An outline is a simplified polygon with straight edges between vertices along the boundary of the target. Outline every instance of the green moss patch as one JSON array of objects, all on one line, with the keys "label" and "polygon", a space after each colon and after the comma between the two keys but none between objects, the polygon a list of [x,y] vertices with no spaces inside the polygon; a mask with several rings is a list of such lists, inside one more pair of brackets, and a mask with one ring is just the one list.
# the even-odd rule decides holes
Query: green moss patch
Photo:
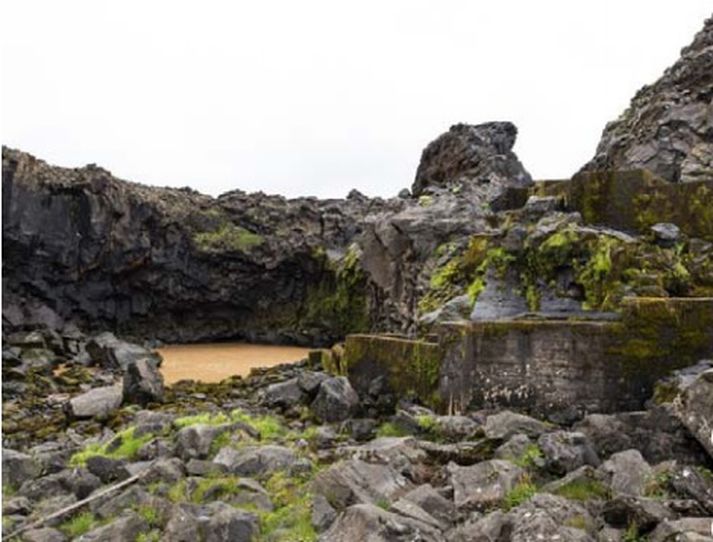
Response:
[{"label": "green moss patch", "polygon": [[212,231],[194,233],[193,238],[193,242],[199,250],[206,252],[224,252],[228,251],[249,252],[254,248],[264,243],[264,237],[247,230],[230,222],[223,222],[218,228]]},{"label": "green moss patch", "polygon": [[125,459],[129,460],[134,459],[140,448],[154,438],[154,435],[149,433],[138,436],[135,435],[135,428],[131,427],[119,433],[110,441],[104,444],[90,444],[83,450],[74,454],[70,460],[70,464],[74,466],[83,466],[90,457],[97,456],[102,456],[113,459]]}]

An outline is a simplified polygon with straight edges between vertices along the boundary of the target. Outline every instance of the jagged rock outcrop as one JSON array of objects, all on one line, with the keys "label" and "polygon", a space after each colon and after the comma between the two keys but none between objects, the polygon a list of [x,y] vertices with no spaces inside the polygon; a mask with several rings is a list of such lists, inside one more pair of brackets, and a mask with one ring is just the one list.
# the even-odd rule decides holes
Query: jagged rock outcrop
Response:
[{"label": "jagged rock outcrop", "polygon": [[691,44],[682,50],[680,59],[663,74],[654,84],[643,87],[632,100],[628,109],[616,120],[606,126],[594,158],[584,166],[583,170],[623,169],[644,168],[671,182],[685,182],[712,179],[713,173],[713,18],[709,18]]},{"label": "jagged rock outcrop", "polygon": [[413,331],[418,315],[418,301],[427,292],[431,275],[447,256],[450,248],[465,241],[474,233],[493,233],[496,212],[521,207],[525,204],[532,179],[512,151],[517,131],[510,122],[491,122],[479,125],[458,124],[429,144],[423,152],[413,186],[413,193],[418,199],[402,200],[398,208],[367,216],[360,241],[363,251],[362,262],[371,279],[385,295],[379,304],[382,308],[380,319],[388,330]]},{"label": "jagged rock outcrop", "polygon": [[457,124],[433,141],[424,149],[412,188],[412,193],[417,196],[427,193],[429,189],[460,186],[479,185],[481,194],[491,206],[507,205],[507,188],[522,188],[531,185],[533,181],[512,150],[517,136],[517,128],[511,122],[491,122],[478,125]]},{"label": "jagged rock outcrop", "polygon": [[385,206],[385,202],[352,192],[346,200],[293,199],[234,191],[215,199],[187,189],[154,188],[119,180],[107,171],[92,165],[75,169],[54,167],[25,153],[3,147],[3,323],[9,326],[40,322],[56,329],[71,321],[88,330],[111,330],[124,335],[179,341],[235,337],[273,342],[328,342],[368,326],[365,281],[357,265],[357,255],[348,251],[367,213]]}]

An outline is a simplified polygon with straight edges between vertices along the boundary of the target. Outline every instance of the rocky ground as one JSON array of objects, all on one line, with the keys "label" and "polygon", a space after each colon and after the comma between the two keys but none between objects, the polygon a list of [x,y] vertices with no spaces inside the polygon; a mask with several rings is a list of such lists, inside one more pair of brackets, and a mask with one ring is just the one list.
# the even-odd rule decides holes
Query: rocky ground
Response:
[{"label": "rocky ground", "polygon": [[156,366],[161,360],[146,349],[105,334],[94,337],[62,336],[48,330],[8,335],[3,352],[3,533],[25,541],[97,540],[142,541],[158,540],[375,541],[527,541],[534,540],[621,541],[710,540],[713,515],[713,451],[709,427],[699,421],[713,420],[713,362],[703,362],[660,383],[647,411],[607,415],[593,414],[568,427],[505,410],[439,415],[407,400],[383,395],[374,381],[374,393],[359,397],[345,378],[328,375],[308,360],[209,385],[185,381],[165,390]]}]

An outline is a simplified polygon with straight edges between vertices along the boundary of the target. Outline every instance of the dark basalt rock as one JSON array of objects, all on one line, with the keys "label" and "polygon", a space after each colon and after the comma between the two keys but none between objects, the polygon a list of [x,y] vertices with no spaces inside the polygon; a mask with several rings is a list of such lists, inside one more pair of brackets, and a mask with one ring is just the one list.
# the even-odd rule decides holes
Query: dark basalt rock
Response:
[{"label": "dark basalt rock", "polygon": [[679,60],[665,72],[658,81],[641,89],[632,100],[628,109],[617,119],[606,126],[594,157],[582,170],[603,170],[644,168],[671,182],[685,182],[709,179],[713,176],[713,129],[711,125],[711,100],[713,96],[713,18],[709,18],[689,46],[683,49]]},{"label": "dark basalt rock", "polygon": [[[149,187],[123,181],[95,166],[71,169],[54,167],[23,152],[3,148],[3,325],[9,329],[33,324],[61,328],[71,321],[86,331],[112,330],[120,335],[180,342],[238,337],[253,341],[305,343],[329,343],[368,324],[363,280],[352,257],[350,271],[338,276],[339,262],[358,233],[366,213],[385,207],[385,201],[354,195],[346,200],[293,199],[234,191],[215,198],[184,190]],[[345,316],[336,313],[338,307],[355,307]]]}]

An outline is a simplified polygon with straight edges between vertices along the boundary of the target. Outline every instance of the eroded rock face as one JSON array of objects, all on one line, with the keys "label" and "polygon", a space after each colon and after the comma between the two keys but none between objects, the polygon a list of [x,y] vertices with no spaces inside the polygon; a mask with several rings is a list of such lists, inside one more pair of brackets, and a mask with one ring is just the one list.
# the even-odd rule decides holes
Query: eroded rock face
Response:
[{"label": "eroded rock face", "polygon": [[713,94],[713,18],[709,18],[690,46],[683,49],[679,60],[664,73],[654,84],[643,87],[632,100],[630,106],[619,118],[606,126],[595,156],[583,169],[588,170],[645,168],[671,182],[685,182],[709,179],[713,176],[713,105],[711,101]]},{"label": "eroded rock face", "polygon": [[[88,331],[110,329],[121,335],[183,342],[225,337],[239,337],[270,342],[329,342],[368,324],[364,287],[355,256],[349,257],[349,270],[340,265],[351,243],[360,232],[365,213],[384,207],[384,201],[353,194],[342,200],[293,199],[234,191],[215,199],[187,189],[153,188],[123,181],[95,165],[73,169],[54,167],[23,152],[3,148],[3,255],[5,267],[3,287],[3,322],[12,326],[41,323],[56,329],[71,321]],[[350,309],[336,314],[336,306]]]}]

